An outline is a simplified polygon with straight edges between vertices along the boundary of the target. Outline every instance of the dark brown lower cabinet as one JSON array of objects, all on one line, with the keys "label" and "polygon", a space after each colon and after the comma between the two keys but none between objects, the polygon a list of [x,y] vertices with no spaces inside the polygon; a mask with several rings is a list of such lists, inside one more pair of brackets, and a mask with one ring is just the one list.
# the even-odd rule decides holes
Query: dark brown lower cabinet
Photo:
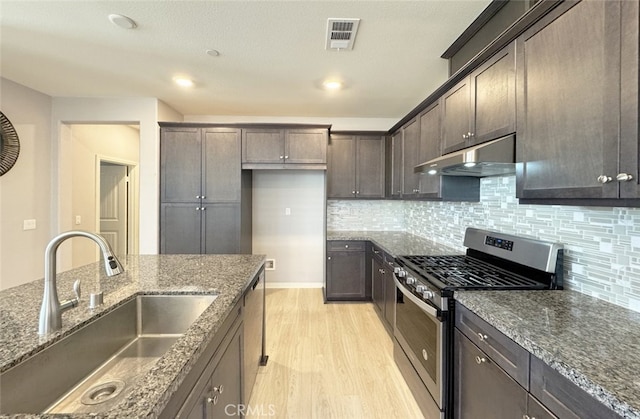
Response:
[{"label": "dark brown lower cabinet", "polygon": [[222,354],[209,378],[203,377],[199,380],[206,380],[204,388],[195,395],[193,405],[185,405],[187,411],[179,412],[178,417],[190,419],[219,418],[234,416],[239,416],[238,409],[243,411],[241,370],[242,366],[241,354],[242,342],[242,327],[239,327],[231,337],[226,347],[221,348]]},{"label": "dark brown lower cabinet", "polygon": [[366,253],[365,242],[357,241],[327,241],[326,282],[325,296],[327,301],[336,300],[365,300],[370,298],[370,282],[369,285],[369,292],[367,292],[367,284]]},{"label": "dark brown lower cabinet", "polygon": [[384,284],[384,267],[383,262],[379,259],[373,256],[372,261],[372,299],[374,303],[374,307],[381,313],[384,313]]},{"label": "dark brown lower cabinet", "polygon": [[454,419],[476,418],[569,419],[618,419],[618,415],[575,384],[502,333],[462,305],[457,304],[454,334]]},{"label": "dark brown lower cabinet", "polygon": [[476,346],[457,329],[455,329],[454,343],[455,347],[455,353],[454,360],[455,364],[454,417],[460,419],[483,418],[502,419],[523,418],[527,411],[528,393],[506,373],[485,353]]}]

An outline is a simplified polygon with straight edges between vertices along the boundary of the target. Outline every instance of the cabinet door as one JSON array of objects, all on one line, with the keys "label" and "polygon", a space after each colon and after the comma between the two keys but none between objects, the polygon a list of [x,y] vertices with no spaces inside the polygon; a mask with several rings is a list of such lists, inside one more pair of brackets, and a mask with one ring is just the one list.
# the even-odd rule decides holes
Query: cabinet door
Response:
[{"label": "cabinet door", "polygon": [[203,245],[204,253],[209,254],[232,254],[240,252],[240,204],[223,204],[209,204],[203,207],[202,214],[204,215],[203,236]]},{"label": "cabinet door", "polygon": [[285,163],[320,164],[327,164],[327,145],[328,131],[325,129],[304,129],[302,130],[286,130],[285,135]]},{"label": "cabinet door", "polygon": [[527,414],[530,419],[556,419],[558,418],[554,415],[538,401],[530,395],[528,397]]},{"label": "cabinet door", "polygon": [[516,126],[516,101],[515,92],[516,88],[515,67],[515,42],[512,43],[499,52],[486,63],[472,73],[470,77],[473,102],[474,115],[469,146],[497,138],[515,132]]},{"label": "cabinet door", "polygon": [[346,135],[331,135],[330,142],[328,148],[327,177],[327,198],[348,198],[355,197],[356,185],[355,187],[356,175],[355,158],[356,142],[354,136]]},{"label": "cabinet door", "polygon": [[278,129],[272,129],[266,128],[264,129],[253,128],[242,130],[242,163],[284,163],[284,130]]},{"label": "cabinet door", "polygon": [[202,193],[201,186],[201,131],[197,128],[162,128],[161,133],[160,168],[160,202],[190,202],[199,201],[199,197]]},{"label": "cabinet door", "polygon": [[240,130],[236,129],[216,128],[208,128],[203,130],[202,175],[204,202],[219,202],[240,201],[241,196],[241,151]]},{"label": "cabinet door", "polygon": [[403,130],[399,130],[391,136],[391,154],[392,152],[391,160],[391,197],[399,197],[402,195],[403,185]]},{"label": "cabinet door", "polygon": [[420,125],[417,118],[403,127],[403,196],[409,197],[414,196],[418,193],[419,175],[414,173],[414,167],[421,162],[418,161],[419,135]]},{"label": "cabinet door", "polygon": [[372,299],[376,308],[382,313],[384,313],[384,296],[384,267],[381,261],[374,256],[372,259]]},{"label": "cabinet door", "polygon": [[640,150],[639,119],[639,64],[640,60],[639,53],[640,33],[639,29],[640,23],[640,4],[636,1],[623,1],[621,5],[621,85],[621,126],[619,174],[629,174],[633,176],[632,180],[620,182],[620,198],[640,198]]},{"label": "cabinet door", "polygon": [[479,349],[458,330],[454,328],[454,417],[461,419],[472,419],[481,418],[504,419],[523,418],[526,412],[528,393],[501,369],[483,352]]},{"label": "cabinet door", "polygon": [[467,139],[468,135],[471,131],[471,92],[470,79],[467,77],[447,92],[441,99],[442,103],[443,121],[442,133],[443,137],[443,154],[458,150],[467,146]]},{"label": "cabinet door", "polygon": [[356,156],[355,160],[356,164],[356,197],[361,198],[380,198],[384,197],[384,175],[385,171],[384,156],[385,144],[383,136],[358,136],[356,140]]},{"label": "cabinet door", "polygon": [[[437,101],[423,112],[419,118],[420,123],[419,156],[419,164],[441,156],[441,145],[442,141],[441,124],[441,109],[440,102]],[[440,197],[440,185],[442,180],[441,176],[425,174],[427,173],[419,174],[419,185],[420,193],[428,197]]]},{"label": "cabinet door", "polygon": [[236,332],[211,376],[211,398],[214,400],[208,404],[207,418],[223,418],[231,416],[243,417],[237,410],[243,408],[242,367],[242,335],[243,327],[241,326]]},{"label": "cabinet door", "polygon": [[397,297],[397,291],[395,283],[393,277],[393,273],[387,263],[387,267],[383,268],[384,288],[384,316],[390,329],[393,330],[395,323],[395,308]]},{"label": "cabinet door", "polygon": [[160,218],[160,253],[165,254],[201,254],[201,214],[202,212],[198,203],[191,203],[189,204],[162,204]]},{"label": "cabinet door", "polygon": [[[612,1],[582,1],[577,3],[563,3],[517,39],[518,103],[517,154],[518,165],[517,182],[517,198],[614,198],[618,197],[618,184],[615,180],[617,170],[620,108],[620,3]],[[607,183],[600,183],[601,176],[610,176],[614,179]]]},{"label": "cabinet door", "polygon": [[365,252],[343,251],[332,251],[327,253],[328,257],[327,264],[327,283],[326,296],[327,300],[362,300],[366,298],[365,281],[366,268],[365,265]]}]

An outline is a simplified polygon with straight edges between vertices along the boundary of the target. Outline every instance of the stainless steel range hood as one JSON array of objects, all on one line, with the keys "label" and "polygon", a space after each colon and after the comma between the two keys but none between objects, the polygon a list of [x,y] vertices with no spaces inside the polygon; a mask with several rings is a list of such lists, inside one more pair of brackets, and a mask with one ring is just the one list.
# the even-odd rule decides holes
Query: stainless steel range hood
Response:
[{"label": "stainless steel range hood", "polygon": [[515,135],[512,134],[507,136],[448,154],[415,166],[414,173],[426,173],[431,175],[464,176],[477,177],[500,176],[507,175],[515,173]]}]

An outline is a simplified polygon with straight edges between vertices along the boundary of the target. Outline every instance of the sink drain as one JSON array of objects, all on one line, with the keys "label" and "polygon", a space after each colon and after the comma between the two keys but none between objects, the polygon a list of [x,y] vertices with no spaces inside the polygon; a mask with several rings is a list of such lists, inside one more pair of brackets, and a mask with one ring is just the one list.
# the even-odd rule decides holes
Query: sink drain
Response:
[{"label": "sink drain", "polygon": [[118,380],[107,382],[93,387],[86,391],[81,398],[81,403],[87,405],[95,405],[103,403],[117,397],[125,387],[125,382]]}]

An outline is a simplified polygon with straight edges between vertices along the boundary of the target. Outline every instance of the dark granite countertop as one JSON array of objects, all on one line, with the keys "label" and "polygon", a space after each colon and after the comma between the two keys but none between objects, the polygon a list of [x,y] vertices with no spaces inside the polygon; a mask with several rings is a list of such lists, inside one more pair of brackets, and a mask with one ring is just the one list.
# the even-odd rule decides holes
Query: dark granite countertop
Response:
[{"label": "dark granite countertop", "polygon": [[415,235],[401,231],[327,231],[327,240],[351,240],[370,241],[381,247],[384,251],[392,256],[411,255],[442,255],[463,254],[464,252],[431,240]]},{"label": "dark granite countertop", "polygon": [[[93,310],[89,310],[86,297],[80,306],[63,314],[63,326],[60,331],[41,337],[37,334],[39,313],[43,292],[43,280],[35,281],[0,292],[0,372],[8,369],[139,294],[218,294],[215,301],[157,363],[140,380],[144,385],[139,385],[108,413],[97,417],[154,417],[159,414],[203,351],[206,345],[214,336],[233,307],[265,262],[264,255],[149,255],[127,257],[123,274],[110,278],[106,277],[100,262],[58,274],[58,292],[60,300],[73,298],[72,285],[74,280],[82,279],[83,295],[100,290],[104,291],[104,304]],[[19,415],[24,418],[41,416],[37,415]],[[70,417],[84,417],[82,414]]]},{"label": "dark granite countertop", "polygon": [[[456,292],[455,299],[500,331],[601,402],[625,418],[640,419],[640,313],[595,298],[575,291],[565,290],[561,291],[470,291]],[[327,240],[370,240],[393,256],[416,254],[431,255],[464,253],[430,240],[400,231],[389,232],[377,231],[327,231]]]},{"label": "dark granite countertop", "polygon": [[601,402],[625,418],[640,419],[640,318],[640,313],[570,290],[558,291],[465,291],[456,293],[456,300]]}]

